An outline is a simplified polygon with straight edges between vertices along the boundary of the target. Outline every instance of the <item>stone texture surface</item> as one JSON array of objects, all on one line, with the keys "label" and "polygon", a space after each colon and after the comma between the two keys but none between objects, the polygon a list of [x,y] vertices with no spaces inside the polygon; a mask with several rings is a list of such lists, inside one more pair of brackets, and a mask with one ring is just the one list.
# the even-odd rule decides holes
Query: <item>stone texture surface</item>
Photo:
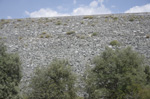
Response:
[{"label": "stone texture surface", "polygon": [[[72,67],[74,72],[82,76],[84,72],[86,65],[90,64],[90,63],[94,56],[99,55],[103,51],[104,51],[106,46],[113,47],[109,43],[113,40],[117,40],[121,43],[121,47],[132,46],[135,50],[144,55],[149,59],[150,57],[150,13],[138,13],[134,14],[125,14],[103,15],[92,15],[91,17],[87,16],[74,16],[64,17],[42,18],[34,18],[6,20],[0,20],[4,23],[0,25],[0,42],[2,40],[7,47],[9,52],[14,52],[19,53],[22,62],[23,72],[23,77],[21,81],[21,87],[22,91],[25,91],[34,70],[38,66],[45,66],[49,64],[55,58],[64,59],[68,59]],[[69,35],[67,33],[72,31],[76,32]]]}]

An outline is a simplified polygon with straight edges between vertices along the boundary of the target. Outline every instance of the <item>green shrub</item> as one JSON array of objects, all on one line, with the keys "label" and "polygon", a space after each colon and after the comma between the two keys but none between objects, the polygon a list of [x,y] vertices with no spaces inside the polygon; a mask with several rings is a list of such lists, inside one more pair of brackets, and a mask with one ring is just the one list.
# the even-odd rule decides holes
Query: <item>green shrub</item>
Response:
[{"label": "green shrub", "polygon": [[149,36],[147,33],[146,38],[150,38],[150,34]]},{"label": "green shrub", "polygon": [[4,28],[3,27],[3,25],[7,24],[11,21],[2,19],[0,21],[0,29]]},{"label": "green shrub", "polygon": [[42,32],[43,35],[47,33],[46,32]]},{"label": "green shrub", "polygon": [[51,36],[47,34],[45,37],[45,38],[49,38]]},{"label": "green shrub", "polygon": [[76,37],[80,39],[85,39],[87,37],[85,35],[77,34]]},{"label": "green shrub", "polygon": [[18,22],[23,21],[21,19],[17,19]]},{"label": "green shrub", "polygon": [[135,18],[134,17],[130,17],[129,21],[132,21],[130,22],[134,21]]},{"label": "green shrub", "polygon": [[58,22],[54,25],[61,25],[62,23],[60,21],[56,21]]},{"label": "green shrub", "polygon": [[147,76],[146,77],[147,84],[149,84],[150,80],[150,66],[145,66],[145,71],[144,71]]},{"label": "green shrub", "polygon": [[99,33],[96,32],[92,33],[92,36],[97,36],[98,34]]},{"label": "green shrub", "polygon": [[113,20],[116,20],[114,21],[118,20],[118,17],[113,17]]},{"label": "green shrub", "polygon": [[119,46],[121,44],[116,40],[114,40],[110,42],[110,45],[115,46]]},{"label": "green shrub", "polygon": [[20,40],[24,37],[19,37],[19,41]]},{"label": "green shrub", "polygon": [[75,76],[71,73],[71,69],[67,61],[62,60],[58,60],[56,59],[47,67],[41,69],[37,69],[35,73],[35,75],[32,79],[32,81],[30,85],[32,89],[31,93],[29,95],[29,99],[75,99],[76,97],[76,88],[74,87],[75,81]]},{"label": "green shrub", "polygon": [[81,20],[81,24],[84,24],[83,20],[82,22]]},{"label": "green shrub", "polygon": [[[144,88],[142,87],[150,84],[150,83],[147,78],[149,71],[145,71],[144,71],[145,66],[144,65],[143,56],[139,55],[138,53],[133,51],[129,46],[128,48],[122,49],[118,49],[114,50],[110,48],[106,48],[106,49],[101,55],[94,58],[93,62],[95,66],[91,70],[90,69],[86,75],[86,91],[89,95],[89,99],[102,99],[100,98],[107,99],[150,99],[148,98],[138,98],[141,97],[145,97],[143,96],[144,95],[140,96],[140,93],[144,93],[139,91]],[[146,90],[145,90],[146,92],[148,91]],[[150,92],[149,89],[148,92]]]},{"label": "green shrub", "polygon": [[138,96],[139,94],[139,99],[150,99],[150,87],[148,87],[150,86],[146,87],[140,90]]},{"label": "green shrub", "polygon": [[93,16],[84,16],[83,19],[93,19]]},{"label": "green shrub", "polygon": [[94,27],[96,25],[94,24],[90,25]]},{"label": "green shrub", "polygon": [[64,26],[67,26],[67,23],[64,23]]},{"label": "green shrub", "polygon": [[75,31],[70,31],[65,33],[68,35],[70,35],[75,33]]},{"label": "green shrub", "polygon": [[42,35],[40,35],[40,38],[44,38],[44,36]]},{"label": "green shrub", "polygon": [[18,86],[21,79],[21,75],[20,68],[21,65],[18,55],[14,54],[10,54],[6,53],[6,48],[1,42],[0,45],[0,99],[21,99],[21,97],[19,95],[19,88]]},{"label": "green shrub", "polygon": [[116,21],[118,20],[118,17],[112,16],[106,16],[105,18],[105,22],[110,21],[111,18],[113,20]]}]

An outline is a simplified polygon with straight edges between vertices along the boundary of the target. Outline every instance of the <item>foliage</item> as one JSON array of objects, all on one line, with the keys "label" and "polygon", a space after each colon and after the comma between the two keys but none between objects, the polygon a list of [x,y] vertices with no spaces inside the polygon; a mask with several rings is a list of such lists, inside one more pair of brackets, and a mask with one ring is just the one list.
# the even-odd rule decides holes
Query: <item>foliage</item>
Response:
[{"label": "foliage", "polygon": [[51,36],[47,34],[45,37],[45,38],[49,38]]},{"label": "foliage", "polygon": [[131,21],[131,22],[135,20],[135,17],[133,16],[131,17],[130,17],[129,21]]},{"label": "foliage", "polygon": [[43,35],[47,33],[46,32],[42,32]]},{"label": "foliage", "polygon": [[68,35],[70,35],[75,33],[75,31],[70,31],[65,33]]},{"label": "foliage", "polygon": [[145,66],[145,71],[144,71],[146,75],[146,81],[148,85],[150,81],[150,67],[149,66]]},{"label": "foliage", "polygon": [[21,19],[17,19],[18,22],[23,20],[21,20]]},{"label": "foliage", "polygon": [[93,16],[84,16],[83,19],[93,19]]},{"label": "foliage", "polygon": [[75,83],[75,76],[71,73],[71,69],[67,61],[63,60],[58,60],[56,59],[47,67],[41,69],[37,69],[35,73],[35,75],[32,79],[32,81],[30,85],[32,89],[31,94],[29,94],[29,99],[75,99],[76,97],[76,89],[74,85]]},{"label": "foliage", "polygon": [[52,36],[48,34],[45,33],[47,32],[42,32],[42,34],[40,34],[40,38],[48,38]]},{"label": "foliage", "polygon": [[0,22],[0,29],[1,29],[4,27],[2,26],[9,23],[9,20],[7,20],[1,19]]},{"label": "foliage", "polygon": [[118,17],[112,16],[111,15],[109,16],[104,17],[107,19],[110,18],[114,20],[115,21],[119,20],[118,19]]},{"label": "foliage", "polygon": [[90,25],[94,27],[96,25],[94,24]]},{"label": "foliage", "polygon": [[83,20],[82,22],[81,20],[81,24],[84,24]]},{"label": "foliage", "polygon": [[148,34],[147,33],[146,38],[150,38],[150,35]]},{"label": "foliage", "polygon": [[68,25],[66,24],[68,23],[64,23],[64,26]]},{"label": "foliage", "polygon": [[85,35],[77,34],[76,37],[80,39],[85,39],[87,37]]},{"label": "foliage", "polygon": [[[144,67],[145,67],[143,63],[143,56],[139,55],[138,53],[133,51],[129,46],[128,48],[122,49],[118,49],[114,50],[110,48],[106,48],[106,49],[101,55],[94,58],[93,63],[95,64],[95,68],[94,66],[91,70],[90,69],[86,75],[86,91],[89,95],[89,99],[102,99],[100,98],[109,99],[148,99],[146,98],[139,98],[142,92],[140,92],[143,88],[143,86],[148,85],[149,78],[150,76],[146,75],[150,73],[147,69],[145,71]],[[149,90],[145,89],[146,92],[150,92]],[[144,97],[143,94],[142,97]]]},{"label": "foliage", "polygon": [[42,35],[40,35],[40,38],[44,38],[44,36]]},{"label": "foliage", "polygon": [[14,54],[10,54],[6,53],[6,48],[1,42],[0,45],[0,99],[20,99],[21,97],[19,95],[19,90],[18,86],[21,79],[21,75],[20,68],[21,65],[18,55]]},{"label": "foliage", "polygon": [[146,87],[140,90],[139,93],[139,99],[150,99],[150,87],[149,86],[147,87],[146,85]]},{"label": "foliage", "polygon": [[92,36],[97,36],[98,34],[99,33],[96,32],[92,33]]},{"label": "foliage", "polygon": [[114,21],[118,20],[118,17],[113,17],[113,20],[116,20]]},{"label": "foliage", "polygon": [[56,25],[60,25],[63,24],[59,21],[57,21]]},{"label": "foliage", "polygon": [[110,42],[110,45],[115,46],[119,46],[121,44],[116,40],[114,40]]}]

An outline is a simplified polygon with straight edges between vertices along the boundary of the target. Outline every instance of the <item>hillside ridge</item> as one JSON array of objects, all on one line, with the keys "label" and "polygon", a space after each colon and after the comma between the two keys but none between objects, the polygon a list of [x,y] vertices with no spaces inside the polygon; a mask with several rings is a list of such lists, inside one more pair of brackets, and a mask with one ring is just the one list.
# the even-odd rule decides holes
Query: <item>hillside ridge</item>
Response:
[{"label": "hillside ridge", "polygon": [[99,15],[77,16],[58,17],[40,18],[35,18],[17,19],[3,20],[5,19],[0,20],[0,40],[7,46],[8,52],[13,52],[18,53],[20,57],[22,62],[23,72],[23,77],[21,81],[21,87],[22,91],[25,91],[34,70],[38,66],[47,66],[54,58],[63,59],[67,59],[70,63],[73,68],[74,72],[82,76],[86,67],[86,65],[90,65],[92,58],[104,51],[106,46],[113,47],[110,43],[111,41],[116,40],[120,43],[120,47],[132,46],[133,49],[144,55],[149,59],[150,57],[150,13],[135,13],[133,14],[113,14]]}]

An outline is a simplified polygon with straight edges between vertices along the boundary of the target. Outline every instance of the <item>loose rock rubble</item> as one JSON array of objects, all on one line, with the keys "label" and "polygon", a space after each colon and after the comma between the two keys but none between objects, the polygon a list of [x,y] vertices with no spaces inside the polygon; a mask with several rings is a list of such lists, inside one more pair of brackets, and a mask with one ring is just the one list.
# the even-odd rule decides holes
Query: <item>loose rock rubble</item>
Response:
[{"label": "loose rock rubble", "polygon": [[[135,14],[121,14],[103,15],[81,16],[58,17],[46,18],[35,18],[19,19],[15,19],[7,20],[9,22],[4,23],[0,25],[0,41],[3,41],[6,46],[7,46],[8,52],[13,52],[18,53],[22,61],[23,77],[21,81],[21,87],[22,91],[25,91],[31,77],[35,68],[39,66],[47,66],[54,58],[63,59],[67,59],[70,63],[73,68],[73,72],[77,74],[82,76],[85,70],[86,66],[90,64],[92,59],[103,51],[104,51],[106,46],[113,47],[109,43],[113,40],[117,40],[121,44],[120,47],[132,46],[138,52],[145,55],[149,60],[150,56],[150,13],[137,13]],[[1,22],[6,20],[1,20]]]}]

